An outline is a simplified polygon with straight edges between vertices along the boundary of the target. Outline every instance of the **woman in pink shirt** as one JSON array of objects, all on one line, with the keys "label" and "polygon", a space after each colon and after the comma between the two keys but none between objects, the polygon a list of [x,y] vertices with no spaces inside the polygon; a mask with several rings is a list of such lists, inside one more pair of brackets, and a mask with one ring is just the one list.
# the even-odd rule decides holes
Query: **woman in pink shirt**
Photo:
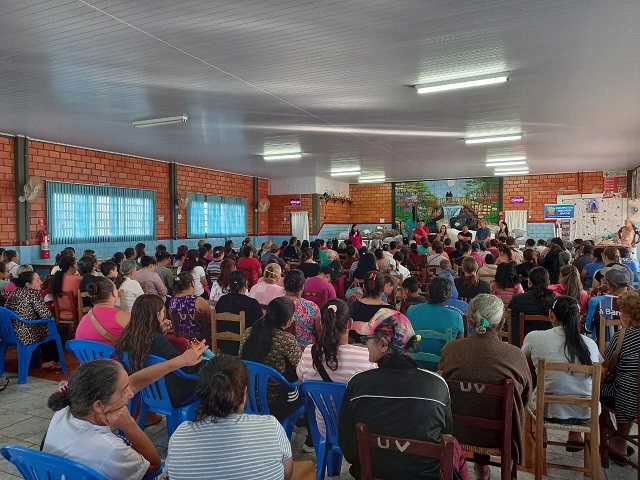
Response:
[{"label": "woman in pink shirt", "polygon": [[580,275],[577,269],[574,265],[566,265],[561,267],[559,273],[559,283],[551,285],[548,288],[554,292],[556,296],[565,295],[575,298],[579,302],[581,312],[587,311],[589,298],[588,293],[582,288],[582,284],[580,280]]},{"label": "woman in pink shirt", "polygon": [[88,313],[84,315],[79,324],[75,334],[75,339],[90,340],[105,343],[113,346],[120,335],[129,322],[130,318],[130,313],[116,308],[115,304],[118,299],[118,291],[112,281],[104,276],[87,285],[87,291],[90,295],[94,306]]},{"label": "woman in pink shirt", "polygon": [[155,270],[157,265],[156,259],[150,256],[145,255],[140,258],[140,268],[136,271],[135,278],[142,287],[146,288],[145,293],[157,295],[166,302],[167,288],[158,274]]},{"label": "woman in pink shirt", "polygon": [[351,228],[351,230],[349,234],[349,239],[351,240],[352,244],[356,250],[358,250],[363,247],[363,243],[362,236],[358,229],[358,225],[357,224],[353,224]]},{"label": "woman in pink shirt", "polygon": [[281,267],[276,263],[270,263],[265,267],[263,279],[254,285],[247,296],[256,299],[261,306],[265,306],[269,304],[271,300],[277,297],[285,296],[286,292],[284,288],[278,284],[281,277]]},{"label": "woman in pink shirt", "polygon": [[58,302],[60,309],[60,316],[65,319],[70,319],[74,318],[75,310],[77,306],[71,303],[67,296],[61,296],[62,293],[70,292],[75,298],[75,302],[77,302],[82,277],[77,274],[77,266],[75,258],[71,256],[62,256],[58,264],[59,268],[52,277],[51,284],[51,292],[53,296],[58,296]]}]

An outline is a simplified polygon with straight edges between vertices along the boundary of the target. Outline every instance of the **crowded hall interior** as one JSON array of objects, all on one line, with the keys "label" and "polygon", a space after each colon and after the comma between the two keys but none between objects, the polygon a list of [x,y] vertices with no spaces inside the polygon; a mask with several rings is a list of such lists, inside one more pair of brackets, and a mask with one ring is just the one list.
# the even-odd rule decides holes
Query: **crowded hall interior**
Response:
[{"label": "crowded hall interior", "polygon": [[233,480],[439,480],[640,479],[638,426],[640,382],[640,53],[640,1],[463,0],[210,0],[0,0],[0,204],[4,220],[0,225],[0,479]]}]

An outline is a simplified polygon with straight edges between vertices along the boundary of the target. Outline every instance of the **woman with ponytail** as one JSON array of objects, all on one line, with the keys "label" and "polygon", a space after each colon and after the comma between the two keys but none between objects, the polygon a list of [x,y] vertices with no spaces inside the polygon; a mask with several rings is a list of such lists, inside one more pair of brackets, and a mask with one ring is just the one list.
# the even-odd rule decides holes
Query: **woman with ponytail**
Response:
[{"label": "woman with ponytail", "polygon": [[[480,293],[471,300],[466,314],[474,332],[466,338],[447,343],[442,349],[439,370],[444,378],[457,381],[500,385],[507,379],[513,379],[515,383],[512,430],[512,445],[511,458],[520,463],[523,459],[523,447],[522,443],[525,414],[524,408],[528,404],[532,391],[532,380],[526,358],[519,348],[502,341],[496,333],[502,330],[504,322],[503,314],[504,308],[502,300],[493,295]],[[475,416],[483,416],[490,415],[494,418],[502,418],[501,400],[488,398],[481,404],[452,404],[453,414]],[[456,438],[463,444],[474,444],[483,445],[489,448],[499,447],[499,436],[489,430],[467,429],[457,426],[455,430]],[[489,479],[489,467],[481,462],[475,462],[476,479]]]},{"label": "woman with ponytail", "polygon": [[[320,380],[346,384],[354,374],[374,368],[378,368],[376,364],[370,362],[368,351],[360,346],[349,344],[349,331],[352,327],[353,322],[350,317],[349,306],[345,300],[335,298],[326,302],[321,308],[322,330],[316,343],[306,347],[297,368],[297,375],[300,381],[313,380]],[[321,435],[325,435],[325,425],[320,414],[316,409],[316,417]]]},{"label": "woman with ponytail", "polygon": [[[249,374],[243,361],[234,356],[218,355],[211,360],[200,370],[196,394],[201,404],[196,420],[182,423],[176,430],[170,439],[166,461],[167,475],[173,480],[190,480],[194,478],[232,478],[236,480],[252,480],[257,478],[269,480],[289,480],[293,472],[291,445],[281,424],[272,415],[251,415],[243,413],[249,384]],[[251,440],[252,446],[247,444],[247,439]]]},{"label": "woman with ponytail", "polygon": [[61,315],[64,319],[68,319],[72,318],[72,312],[75,307],[70,303],[67,296],[59,296],[63,293],[69,292],[77,299],[82,277],[77,274],[77,265],[75,257],[71,256],[62,256],[58,264],[59,268],[52,277],[51,284],[51,292],[53,296],[58,296],[58,300],[60,307]]},{"label": "woman with ponytail", "polygon": [[[289,381],[297,381],[296,369],[302,353],[293,334],[284,331],[292,324],[295,308],[293,301],[287,297],[279,297],[272,300],[268,305],[265,315],[261,318],[251,327],[246,329],[240,344],[239,356],[243,359],[267,365],[278,371]],[[297,390],[290,392],[283,389],[274,381],[268,384],[267,396],[271,413],[279,419],[285,418],[293,412],[298,406],[298,399]]]},{"label": "woman with ponytail", "polygon": [[[549,330],[531,332],[525,337],[522,350],[527,357],[533,376],[537,367],[539,358],[546,358],[547,362],[574,363],[582,365],[591,365],[595,362],[603,362],[596,343],[579,332],[580,306],[576,299],[562,294],[554,302],[549,312],[553,327]],[[590,397],[592,388],[591,378],[582,374],[574,374],[570,372],[550,372],[545,378],[545,392],[550,395],[558,395]],[[576,425],[587,425],[590,419],[590,408],[573,405],[553,403],[545,406],[545,418],[557,423]],[[569,443],[582,444],[580,432],[569,432]],[[535,391],[529,404],[535,409]]]},{"label": "woman with ponytail", "polygon": [[[59,391],[50,396],[47,405],[55,412],[48,428],[43,445],[43,451],[78,462],[113,480],[138,480],[158,470],[161,465],[161,459],[153,443],[137,424],[127,408],[128,402],[138,391],[174,370],[200,363],[206,345],[202,344],[168,361],[141,370],[130,376],[117,361],[105,359],[90,361],[80,366],[72,375],[69,382],[60,382]],[[126,435],[127,443],[111,431],[120,429]]]},{"label": "woman with ponytail", "polygon": [[572,265],[566,265],[560,268],[559,281],[557,284],[550,285],[549,289],[553,291],[557,296],[566,295],[574,298],[579,302],[580,306],[581,312],[585,312],[588,306],[589,296],[585,290],[583,290],[578,269]]},{"label": "woman with ponytail", "polygon": [[[541,267],[535,267],[530,271],[528,281],[529,288],[525,293],[513,295],[508,307],[511,311],[512,319],[512,344],[516,345],[520,345],[520,337],[519,326],[520,312],[529,315],[547,315],[551,306],[556,298],[554,293],[548,288],[550,283],[549,278],[549,274],[545,268]],[[526,324],[526,334],[533,330],[544,330],[550,328],[550,323],[547,321],[531,321]]]}]

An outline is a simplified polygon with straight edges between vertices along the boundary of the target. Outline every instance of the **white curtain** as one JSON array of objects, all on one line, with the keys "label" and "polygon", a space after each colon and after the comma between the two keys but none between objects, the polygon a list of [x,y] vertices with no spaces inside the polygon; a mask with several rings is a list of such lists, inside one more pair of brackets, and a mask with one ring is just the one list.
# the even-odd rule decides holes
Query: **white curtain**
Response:
[{"label": "white curtain", "polygon": [[519,210],[515,211],[505,211],[505,222],[507,223],[510,233],[515,229],[520,229],[527,233],[528,227],[527,229],[528,211],[526,210]]},{"label": "white curtain", "polygon": [[309,240],[309,230],[308,211],[301,211],[299,212],[291,212],[291,235],[297,237],[301,241],[305,240]]}]

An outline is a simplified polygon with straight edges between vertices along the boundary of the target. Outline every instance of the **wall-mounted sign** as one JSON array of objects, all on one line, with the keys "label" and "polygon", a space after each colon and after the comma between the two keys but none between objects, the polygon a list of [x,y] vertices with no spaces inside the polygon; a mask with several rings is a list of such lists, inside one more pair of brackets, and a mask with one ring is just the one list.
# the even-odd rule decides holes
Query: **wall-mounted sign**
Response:
[{"label": "wall-mounted sign", "polygon": [[301,206],[301,202],[300,198],[293,198],[291,199],[290,200],[290,205],[296,207]]},{"label": "wall-mounted sign", "polygon": [[623,197],[626,197],[627,191],[627,175],[626,171],[604,171],[603,174],[604,183],[603,187],[604,191],[603,197],[608,198],[613,197],[614,194],[622,194]]},{"label": "wall-mounted sign", "polygon": [[524,203],[524,197],[522,196],[511,196],[510,199],[510,203],[513,204],[520,204]]},{"label": "wall-mounted sign", "polygon": [[551,219],[574,218],[575,214],[575,205],[571,204],[544,204],[544,219]]}]

